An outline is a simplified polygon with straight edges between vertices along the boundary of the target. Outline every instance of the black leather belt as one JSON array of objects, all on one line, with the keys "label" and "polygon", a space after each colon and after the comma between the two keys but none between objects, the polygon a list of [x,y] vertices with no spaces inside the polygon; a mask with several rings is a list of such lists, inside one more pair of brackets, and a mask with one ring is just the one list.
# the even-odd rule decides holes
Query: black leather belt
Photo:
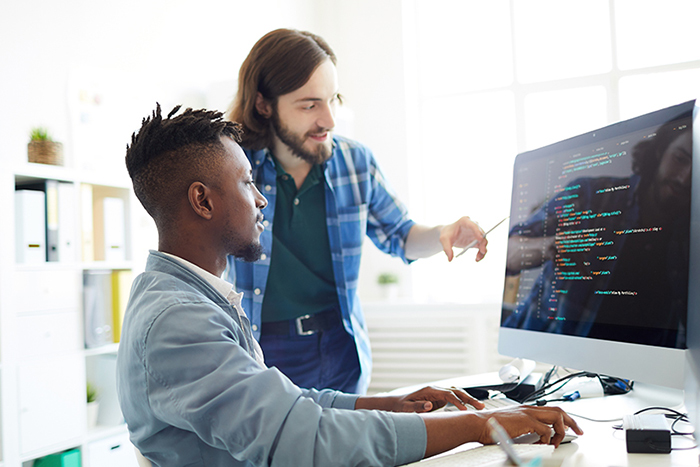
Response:
[{"label": "black leather belt", "polygon": [[294,319],[281,321],[267,322],[262,322],[261,333],[264,335],[311,335],[331,329],[341,324],[340,311],[333,309],[316,313],[312,315],[305,315]]}]

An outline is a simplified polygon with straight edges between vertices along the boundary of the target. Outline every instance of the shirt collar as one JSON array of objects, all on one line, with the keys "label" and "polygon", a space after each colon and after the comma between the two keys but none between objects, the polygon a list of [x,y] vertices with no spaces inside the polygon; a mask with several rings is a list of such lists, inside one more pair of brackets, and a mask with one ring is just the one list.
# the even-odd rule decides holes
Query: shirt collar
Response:
[{"label": "shirt collar", "polygon": [[185,267],[202,278],[218,292],[229,300],[232,304],[240,306],[243,293],[237,293],[234,289],[232,284],[219,277],[216,276],[194,264],[182,258],[162,251],[161,253],[177,261]]}]

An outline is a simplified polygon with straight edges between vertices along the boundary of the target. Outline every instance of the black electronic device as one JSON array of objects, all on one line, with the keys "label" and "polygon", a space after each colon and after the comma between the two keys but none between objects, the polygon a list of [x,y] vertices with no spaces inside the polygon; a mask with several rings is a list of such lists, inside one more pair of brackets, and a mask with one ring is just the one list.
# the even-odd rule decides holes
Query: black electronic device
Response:
[{"label": "black electronic device", "polygon": [[669,427],[664,414],[644,414],[630,415],[623,417],[623,425],[625,432],[627,451],[629,453],[671,453],[671,435]]},{"label": "black electronic device", "polygon": [[523,381],[515,383],[501,383],[501,384],[467,387],[463,388],[465,391],[478,400],[485,400],[489,398],[492,391],[501,392],[507,397],[518,402],[524,402],[527,397],[539,389],[542,384],[542,373],[530,373]]}]

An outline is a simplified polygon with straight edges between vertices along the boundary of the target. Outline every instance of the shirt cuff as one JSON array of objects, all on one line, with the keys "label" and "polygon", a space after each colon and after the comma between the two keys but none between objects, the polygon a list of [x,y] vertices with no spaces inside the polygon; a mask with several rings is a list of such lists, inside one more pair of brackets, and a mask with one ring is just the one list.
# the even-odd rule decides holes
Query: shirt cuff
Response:
[{"label": "shirt cuff", "polygon": [[332,408],[341,409],[354,410],[355,408],[356,401],[360,396],[356,394],[349,394],[338,392],[335,397],[331,405]]},{"label": "shirt cuff", "polygon": [[427,433],[425,424],[420,416],[414,413],[392,413],[397,437],[397,447],[396,466],[418,461],[424,457],[427,445]]}]

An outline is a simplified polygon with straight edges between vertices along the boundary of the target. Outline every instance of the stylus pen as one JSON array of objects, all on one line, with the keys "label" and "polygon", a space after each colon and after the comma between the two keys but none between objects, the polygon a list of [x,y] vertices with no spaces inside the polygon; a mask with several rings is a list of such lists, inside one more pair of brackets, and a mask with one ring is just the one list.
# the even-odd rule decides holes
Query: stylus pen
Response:
[{"label": "stylus pen", "polygon": [[[475,239],[465,247],[464,248],[461,252],[456,255],[455,258],[457,258],[464,254],[467,250],[475,246],[478,242],[479,241]],[[487,235],[506,220],[510,217],[508,216],[507,216],[486,232],[485,232],[483,236],[485,239]]]},{"label": "stylus pen", "polygon": [[521,466],[525,465],[513,447],[512,441],[503,427],[493,418],[489,418],[487,422],[489,426],[491,435],[494,441],[497,442],[506,455],[510,465]]}]

